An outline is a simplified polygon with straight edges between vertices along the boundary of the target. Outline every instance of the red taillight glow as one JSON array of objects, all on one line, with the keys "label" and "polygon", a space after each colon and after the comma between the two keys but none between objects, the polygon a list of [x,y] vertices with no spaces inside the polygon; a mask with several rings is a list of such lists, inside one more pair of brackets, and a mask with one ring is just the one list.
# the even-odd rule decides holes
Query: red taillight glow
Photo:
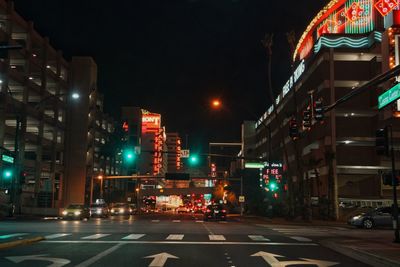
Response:
[{"label": "red taillight glow", "polygon": [[224,213],[226,213],[226,210],[224,209],[221,211]]},{"label": "red taillight glow", "polygon": [[211,212],[211,210],[209,209],[207,209],[206,212]]}]

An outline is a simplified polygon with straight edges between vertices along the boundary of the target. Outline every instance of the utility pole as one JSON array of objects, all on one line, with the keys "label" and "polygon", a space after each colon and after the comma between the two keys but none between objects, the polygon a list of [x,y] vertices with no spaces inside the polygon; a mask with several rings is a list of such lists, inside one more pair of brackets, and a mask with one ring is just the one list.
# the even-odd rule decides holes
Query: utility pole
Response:
[{"label": "utility pole", "polygon": [[394,144],[393,143],[393,125],[389,126],[390,130],[391,156],[392,174],[392,178],[393,196],[393,212],[392,210],[393,221],[394,233],[395,237],[394,242],[396,243],[400,243],[399,224],[399,211],[397,199],[397,183],[398,183],[396,175],[395,164]]},{"label": "utility pole", "polygon": [[[284,158],[286,163],[287,168],[289,199],[289,216],[294,218],[294,210],[293,203],[294,205],[293,196],[294,191],[293,188],[293,183],[290,171],[290,165],[286,146],[285,141],[285,137],[282,130],[281,120],[278,119],[278,114],[272,88],[272,52],[273,38],[273,34],[266,34],[263,40],[261,41],[267,53],[268,67],[268,90],[271,103],[272,102],[275,119],[278,125],[278,131],[280,136],[284,154]],[[271,142],[271,135],[269,138],[269,142]]]}]

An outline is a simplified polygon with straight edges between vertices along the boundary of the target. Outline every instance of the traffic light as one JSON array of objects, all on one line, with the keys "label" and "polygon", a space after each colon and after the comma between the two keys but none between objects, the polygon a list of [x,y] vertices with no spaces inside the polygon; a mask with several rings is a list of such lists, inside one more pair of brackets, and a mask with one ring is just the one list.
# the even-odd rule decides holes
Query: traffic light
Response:
[{"label": "traffic light", "polygon": [[378,155],[389,155],[389,144],[388,131],[388,127],[384,127],[386,128],[383,128],[376,130],[376,142],[375,140],[376,150]]},{"label": "traffic light", "polygon": [[311,128],[311,112],[308,108],[307,110],[303,111],[303,127],[306,128]]},{"label": "traffic light", "polygon": [[134,150],[132,149],[125,149],[123,152],[123,159],[126,164],[131,164],[135,161],[136,157],[136,154]]},{"label": "traffic light", "polygon": [[318,100],[314,102],[314,117],[316,121],[323,122],[324,120],[324,109],[322,105],[322,101],[320,100]]},{"label": "traffic light", "polygon": [[189,157],[189,161],[190,165],[197,165],[199,161],[199,159],[197,155],[193,155]]},{"label": "traffic light", "polygon": [[271,190],[272,192],[278,189],[278,187],[276,183],[277,182],[270,182],[269,185],[270,192]]},{"label": "traffic light", "polygon": [[12,178],[13,174],[13,170],[11,169],[4,169],[3,172],[3,179],[8,180],[10,180]]},{"label": "traffic light", "polygon": [[291,120],[289,122],[289,136],[294,140],[298,139],[299,137],[299,131],[297,122],[295,118],[291,118]]}]

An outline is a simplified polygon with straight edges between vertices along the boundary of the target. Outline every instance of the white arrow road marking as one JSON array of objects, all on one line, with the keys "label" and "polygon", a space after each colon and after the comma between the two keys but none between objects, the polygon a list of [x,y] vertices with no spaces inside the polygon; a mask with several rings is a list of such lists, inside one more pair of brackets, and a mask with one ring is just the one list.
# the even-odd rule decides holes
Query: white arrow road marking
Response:
[{"label": "white arrow road marking", "polygon": [[224,236],[222,235],[209,235],[209,239],[212,240],[218,241],[222,241],[226,240]]},{"label": "white arrow road marking", "polygon": [[182,240],[184,237],[184,235],[182,234],[171,234],[165,239],[170,240]]},{"label": "white arrow road marking", "polygon": [[60,267],[69,264],[70,262],[69,260],[61,258],[57,258],[45,257],[49,255],[47,254],[42,254],[38,255],[34,255],[20,256],[16,256],[6,257],[6,259],[15,263],[19,263],[24,261],[27,260],[46,261],[52,262],[53,263],[47,266],[48,267]]},{"label": "white arrow road marking", "polygon": [[175,259],[179,259],[179,258],[173,255],[164,252],[162,253],[161,253],[149,256],[143,257],[146,258],[154,258],[150,264],[149,267],[163,267],[168,259],[168,258]]},{"label": "white arrow road marking", "polygon": [[144,234],[131,234],[122,238],[124,240],[136,240],[141,238],[142,237],[146,235]]},{"label": "white arrow road marking", "polygon": [[66,236],[71,235],[71,234],[62,233],[60,234],[54,234],[45,236],[45,239],[53,239]]},{"label": "white arrow road marking", "polygon": [[299,258],[302,260],[294,261],[280,261],[276,258],[280,258],[285,256],[270,253],[262,251],[260,251],[250,256],[261,257],[272,267],[284,267],[294,265],[315,265],[319,267],[328,267],[333,266],[339,264],[338,262],[332,262],[319,260],[304,258]]},{"label": "white arrow road marking", "polygon": [[106,236],[108,236],[111,234],[93,234],[95,235],[85,236],[87,237],[83,237],[81,238],[86,240],[87,239],[91,240],[95,239],[99,239]]},{"label": "white arrow road marking", "polygon": [[248,235],[248,237],[254,241],[270,241],[270,239],[268,239],[261,235]]},{"label": "white arrow road marking", "polygon": [[262,251],[260,251],[256,253],[251,255],[253,257],[262,257],[266,262],[272,266],[275,266],[272,264],[279,264],[279,260],[275,259],[278,257],[284,257],[281,255],[279,255],[266,252]]}]

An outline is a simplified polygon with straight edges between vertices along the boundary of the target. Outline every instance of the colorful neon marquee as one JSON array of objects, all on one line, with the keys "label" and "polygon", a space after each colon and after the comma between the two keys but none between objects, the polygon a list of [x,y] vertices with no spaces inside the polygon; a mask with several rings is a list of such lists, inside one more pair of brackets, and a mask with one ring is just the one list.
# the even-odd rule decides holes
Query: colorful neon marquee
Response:
[{"label": "colorful neon marquee", "polygon": [[301,37],[297,45],[293,56],[293,60],[301,60],[307,57],[313,50],[315,44],[324,34],[363,34],[373,32],[377,27],[379,21],[393,11],[399,9],[399,0],[331,0],[317,15],[310,23]]}]

